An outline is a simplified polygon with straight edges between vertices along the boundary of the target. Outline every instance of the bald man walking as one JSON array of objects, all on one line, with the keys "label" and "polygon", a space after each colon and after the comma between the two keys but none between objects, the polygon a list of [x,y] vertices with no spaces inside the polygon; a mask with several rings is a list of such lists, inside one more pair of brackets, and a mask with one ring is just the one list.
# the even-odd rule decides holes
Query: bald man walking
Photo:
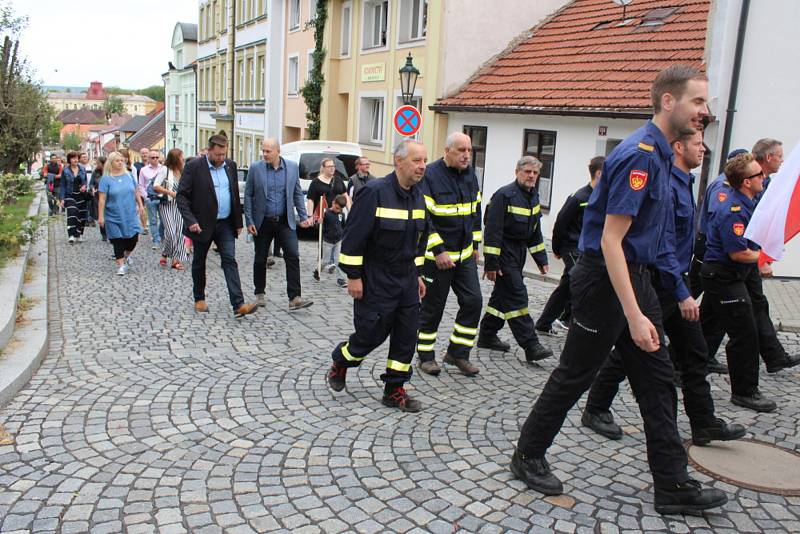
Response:
[{"label": "bald man walking", "polygon": [[276,239],[284,252],[289,310],[293,311],[311,306],[314,302],[302,299],[301,294],[298,241],[296,231],[295,209],[301,228],[313,224],[306,211],[303,194],[299,182],[299,170],[297,164],[280,157],[280,146],[275,139],[269,138],[264,140],[261,147],[263,159],[251,164],[248,172],[245,189],[244,208],[247,231],[253,238],[255,252],[253,276],[257,305],[266,306],[265,286],[268,251],[272,240]]}]

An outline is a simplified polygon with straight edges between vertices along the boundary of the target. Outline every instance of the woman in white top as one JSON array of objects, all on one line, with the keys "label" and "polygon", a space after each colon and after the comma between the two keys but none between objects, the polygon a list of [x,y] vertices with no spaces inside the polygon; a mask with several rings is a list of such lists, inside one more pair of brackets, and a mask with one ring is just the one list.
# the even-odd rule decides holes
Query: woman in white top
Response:
[{"label": "woman in white top", "polygon": [[188,254],[185,247],[182,233],[183,227],[183,220],[175,200],[181,175],[184,167],[184,158],[182,150],[173,147],[167,154],[164,167],[162,166],[153,183],[153,190],[164,197],[159,206],[159,215],[164,228],[160,266],[166,266],[168,258],[172,258],[171,268],[178,270],[185,270],[185,265],[188,261]]}]

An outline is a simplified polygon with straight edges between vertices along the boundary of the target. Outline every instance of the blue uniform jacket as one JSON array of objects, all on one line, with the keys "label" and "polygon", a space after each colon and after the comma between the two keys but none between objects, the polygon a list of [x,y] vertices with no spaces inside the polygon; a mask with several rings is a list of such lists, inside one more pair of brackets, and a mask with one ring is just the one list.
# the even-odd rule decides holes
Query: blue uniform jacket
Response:
[{"label": "blue uniform jacket", "polygon": [[537,191],[525,191],[516,180],[502,187],[495,192],[488,207],[485,235],[484,252],[486,270],[495,271],[500,267],[501,269],[512,268],[523,269],[527,253],[529,252],[538,266],[548,265],[548,261],[541,229],[541,210]]},{"label": "blue uniform jacket", "polygon": [[396,174],[392,172],[384,178],[370,181],[358,191],[346,224],[339,259],[339,266],[351,280],[362,278],[366,266],[377,266],[385,272],[406,272],[410,269],[416,270],[423,265],[428,225],[424,199],[418,184],[407,191],[400,187]]},{"label": "blue uniform jacket", "polygon": [[621,244],[627,262],[654,266],[662,244],[668,217],[672,217],[669,184],[673,152],[665,136],[652,122],[648,121],[616,147],[605,161],[602,174],[590,198],[584,214],[584,222],[579,245],[581,252],[596,255],[603,255],[600,244],[606,214],[627,215],[632,217],[632,223]]},{"label": "blue uniform jacket", "polygon": [[755,208],[755,202],[739,191],[734,191],[718,207],[710,217],[706,239],[706,249],[704,261],[718,263],[731,267],[749,267],[753,264],[745,264],[732,260],[729,253],[747,250],[759,250],[758,246],[748,240],[744,236],[746,229]]},{"label": "blue uniform jacket", "polygon": [[666,290],[671,291],[679,302],[689,297],[690,293],[683,279],[683,275],[688,273],[691,263],[694,235],[695,204],[692,189],[694,179],[693,175],[673,166],[671,170],[670,190],[674,216],[667,223],[664,244],[656,262],[656,266],[660,272],[662,285]]}]

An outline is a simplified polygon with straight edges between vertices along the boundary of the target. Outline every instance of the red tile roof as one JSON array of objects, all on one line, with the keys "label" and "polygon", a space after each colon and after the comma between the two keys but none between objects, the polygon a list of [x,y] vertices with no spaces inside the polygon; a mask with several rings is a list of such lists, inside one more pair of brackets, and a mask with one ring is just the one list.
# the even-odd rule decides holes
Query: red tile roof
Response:
[{"label": "red tile roof", "polygon": [[[710,0],[670,0],[669,7],[677,7],[677,11],[663,19],[663,24],[651,26],[641,25],[646,16],[654,10],[665,7],[664,0],[637,0],[627,7],[626,24],[622,25],[622,8],[607,0],[575,0],[559,10],[475,74],[455,95],[441,99],[432,107],[437,110],[463,110],[532,113],[587,112],[607,112],[641,114],[651,113],[650,86],[657,73],[671,64],[682,63],[704,69],[703,60],[706,41],[706,29]],[[593,28],[608,22],[608,27]]]}]

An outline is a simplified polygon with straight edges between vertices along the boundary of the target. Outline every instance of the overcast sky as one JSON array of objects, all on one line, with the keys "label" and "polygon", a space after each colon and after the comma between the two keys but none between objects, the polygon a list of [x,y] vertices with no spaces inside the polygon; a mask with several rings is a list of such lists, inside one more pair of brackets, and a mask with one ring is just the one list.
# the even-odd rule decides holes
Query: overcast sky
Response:
[{"label": "overcast sky", "polygon": [[176,22],[198,23],[198,0],[10,0],[10,4],[17,15],[27,15],[30,22],[20,38],[20,51],[35,69],[37,77],[45,85],[72,86],[88,86],[90,81],[101,81],[104,85],[135,89],[162,84],[161,74],[168,70],[167,62],[172,59],[171,38]]}]

